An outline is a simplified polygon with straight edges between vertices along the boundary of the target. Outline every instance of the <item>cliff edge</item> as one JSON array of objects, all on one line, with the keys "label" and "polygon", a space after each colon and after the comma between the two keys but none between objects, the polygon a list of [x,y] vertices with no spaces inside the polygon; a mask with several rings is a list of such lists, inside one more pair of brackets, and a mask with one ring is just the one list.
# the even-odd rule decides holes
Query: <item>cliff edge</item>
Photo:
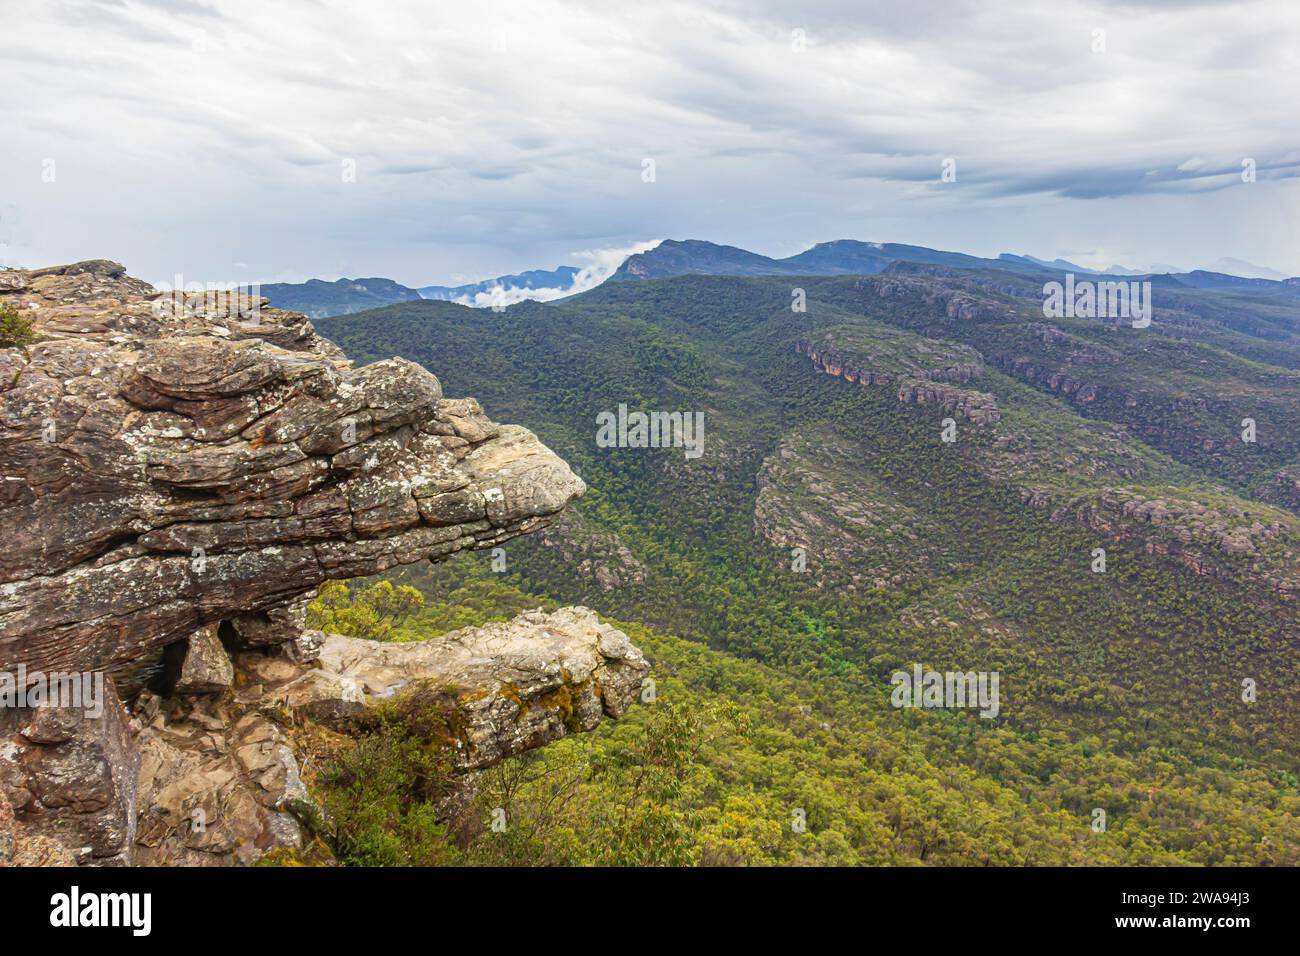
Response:
[{"label": "cliff edge", "polygon": [[[0,304],[31,323],[34,341],[0,349],[0,667],[12,692],[55,674],[109,674],[101,713],[11,703],[0,710],[1,861],[133,863],[139,816],[146,845],[183,847],[149,862],[188,862],[191,849],[216,862],[253,862],[262,850],[300,838],[285,806],[301,790],[294,754],[269,717],[289,700],[265,688],[309,683],[300,700],[318,711],[365,705],[370,693],[360,681],[318,661],[323,645],[340,661],[376,655],[346,650],[349,639],[303,631],[304,608],[323,580],[371,575],[395,566],[493,546],[543,526],[586,488],[567,465],[525,428],[490,422],[474,399],[447,399],[435,375],[398,357],[357,369],[304,318],[241,292],[160,292],[107,260],[42,269],[0,271]],[[476,712],[498,717],[475,724],[474,767],[544,743],[566,729],[534,713],[541,729],[529,736],[505,720],[520,683],[551,687],[575,657],[606,711],[616,716],[632,700],[649,665],[620,634],[567,608],[552,628],[544,616],[457,633],[454,642],[478,667],[429,647],[403,679],[440,682],[474,695]],[[231,803],[233,786],[246,796],[250,809],[225,850],[186,831],[189,806],[214,793]],[[147,661],[171,667],[166,697],[120,692],[123,674]],[[494,647],[514,649],[504,676],[494,665]],[[589,729],[600,706],[588,709],[572,729]],[[271,660],[279,669],[273,681],[258,678]]]}]

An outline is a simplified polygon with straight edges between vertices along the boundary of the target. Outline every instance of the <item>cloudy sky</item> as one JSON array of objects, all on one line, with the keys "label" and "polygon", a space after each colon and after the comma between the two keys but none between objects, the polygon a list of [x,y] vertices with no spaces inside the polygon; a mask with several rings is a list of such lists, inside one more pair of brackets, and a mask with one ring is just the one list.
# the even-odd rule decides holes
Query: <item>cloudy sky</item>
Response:
[{"label": "cloudy sky", "polygon": [[[659,238],[705,238],[780,257],[832,238],[908,242],[987,255],[1006,251],[1066,257],[1090,266],[1202,265],[1229,256],[1300,275],[1300,3],[1284,0],[1235,3],[831,0],[827,2],[478,0],[5,0],[0,47],[0,260],[28,266],[96,257],[117,259],[142,278],[212,282],[386,276],[411,285],[467,282],[528,268],[607,261],[612,251]],[[940,181],[947,158],[955,161],[956,181]],[[1242,182],[1246,159],[1254,161],[1255,182]]]}]

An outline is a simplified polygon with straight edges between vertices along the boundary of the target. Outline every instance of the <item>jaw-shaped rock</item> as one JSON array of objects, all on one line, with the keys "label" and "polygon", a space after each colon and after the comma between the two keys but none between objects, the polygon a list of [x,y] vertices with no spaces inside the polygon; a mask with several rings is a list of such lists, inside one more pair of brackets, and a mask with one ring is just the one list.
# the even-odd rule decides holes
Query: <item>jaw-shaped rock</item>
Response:
[{"label": "jaw-shaped rock", "polygon": [[0,349],[0,604],[0,668],[97,670],[130,661],[217,621],[269,622],[326,579],[371,574],[402,564],[495,544],[540,526],[585,490],[582,481],[527,429],[491,423],[473,399],[446,400],[435,376],[398,358],[355,369],[298,314],[193,300],[180,309],[111,263],[95,262],[32,272],[0,272],[0,303],[21,308],[43,338],[26,350]]}]

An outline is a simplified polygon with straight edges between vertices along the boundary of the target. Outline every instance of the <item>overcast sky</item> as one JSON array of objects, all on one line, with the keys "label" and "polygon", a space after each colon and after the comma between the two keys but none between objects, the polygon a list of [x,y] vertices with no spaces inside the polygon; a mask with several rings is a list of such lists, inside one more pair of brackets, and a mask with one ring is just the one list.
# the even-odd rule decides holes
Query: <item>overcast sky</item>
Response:
[{"label": "overcast sky", "polygon": [[[411,285],[462,283],[529,268],[606,261],[610,251],[661,238],[704,238],[782,257],[834,238],[906,242],[987,255],[1005,251],[1071,258],[1089,266],[1201,265],[1229,256],[1300,275],[1300,2],[1138,2],[769,2],[393,0],[4,0],[0,48],[0,260],[14,266],[111,257],[146,279],[214,282],[386,276]],[[956,182],[941,182],[943,161],[955,159]],[[1242,160],[1254,160],[1257,181],[1242,182]],[[654,182],[643,181],[646,159],[654,160]]]}]

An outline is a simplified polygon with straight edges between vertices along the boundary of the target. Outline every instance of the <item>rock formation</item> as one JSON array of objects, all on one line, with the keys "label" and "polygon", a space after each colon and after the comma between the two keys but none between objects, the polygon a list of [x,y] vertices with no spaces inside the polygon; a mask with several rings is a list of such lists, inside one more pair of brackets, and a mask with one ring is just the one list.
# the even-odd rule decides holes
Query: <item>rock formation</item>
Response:
[{"label": "rock formation", "polygon": [[372,574],[402,563],[492,545],[533,528],[583,491],[583,483],[528,430],[490,423],[474,400],[445,400],[436,377],[413,363],[395,358],[356,370],[302,318],[229,294],[212,306],[201,294],[178,300],[161,296],[111,263],[95,262],[4,276],[0,299],[33,319],[41,339],[26,351],[6,348],[0,356],[0,459],[4,469],[0,514],[8,545],[0,556],[0,667],[97,669],[127,662],[217,621],[228,620],[255,643],[278,643],[288,635],[264,633],[275,617],[324,580]]},{"label": "rock formation", "polygon": [[808,356],[817,371],[868,387],[874,385],[898,382],[897,399],[904,404],[935,404],[950,412],[955,412],[977,425],[997,423],[1002,417],[994,396],[988,393],[954,386],[946,383],[955,382],[967,383],[978,376],[981,366],[975,362],[965,362],[945,367],[917,368],[915,361],[909,361],[905,371],[886,371],[872,368],[863,359],[802,338],[795,345],[796,352]]},{"label": "rock formation", "polygon": [[136,703],[133,723],[140,757],[139,814],[134,861],[143,864],[225,865],[253,863],[272,849],[300,850],[304,840],[299,818],[311,810],[295,739],[305,720],[339,728],[366,707],[422,685],[433,689],[445,721],[457,771],[472,772],[575,731],[592,730],[603,716],[620,717],[635,698],[650,666],[623,633],[601,622],[586,608],[566,608],[552,613],[526,612],[510,622],[458,630],[434,640],[411,643],[386,643],[320,634],[318,662],[305,666],[282,656],[253,651],[236,655],[236,681],[230,694],[160,698],[146,691]]},{"label": "rock formation", "polygon": [[[357,369],[303,317],[234,291],[162,294],[109,261],[98,260],[45,269],[0,271],[0,304],[30,320],[37,339],[25,347],[0,348],[0,577],[0,672],[19,674],[113,672],[124,681],[132,668],[152,659],[164,676],[168,700],[141,693],[130,716],[108,677],[105,715],[55,718],[39,707],[0,710],[0,775],[19,830],[0,819],[0,860],[59,856],[42,841],[70,848],[64,860],[131,863],[138,810],[147,862],[249,862],[270,846],[292,844],[297,831],[284,806],[304,796],[291,749],[246,685],[310,683],[313,706],[365,704],[353,680],[312,662],[322,648],[344,657],[348,639],[303,633],[304,608],[321,581],[374,574],[402,564],[488,547],[543,526],[585,488],[580,479],[527,429],[490,422],[474,399],[446,399],[435,376],[398,358]],[[481,694],[482,719],[469,746],[479,765],[552,739],[569,718],[584,730],[603,712],[621,713],[647,669],[626,638],[573,611],[536,619],[458,635],[433,648],[412,675]],[[497,728],[504,685],[545,687],[529,721]],[[211,796],[213,806],[248,806],[239,826],[190,832],[188,812]],[[281,668],[278,683],[257,678],[268,661]],[[139,807],[134,765],[143,758]],[[214,703],[190,696],[230,692]]]},{"label": "rock formation", "polygon": [[1251,505],[1250,510],[1225,502],[1214,505],[1176,496],[1152,497],[1150,492],[1129,488],[1105,488],[1101,492],[1056,502],[1050,494],[1022,492],[1023,499],[1030,505],[1051,508],[1051,521],[1077,523],[1115,539],[1139,539],[1148,553],[1172,555],[1198,575],[1249,583],[1287,601],[1300,596],[1300,556],[1296,549],[1300,525],[1289,513],[1267,505]]}]

